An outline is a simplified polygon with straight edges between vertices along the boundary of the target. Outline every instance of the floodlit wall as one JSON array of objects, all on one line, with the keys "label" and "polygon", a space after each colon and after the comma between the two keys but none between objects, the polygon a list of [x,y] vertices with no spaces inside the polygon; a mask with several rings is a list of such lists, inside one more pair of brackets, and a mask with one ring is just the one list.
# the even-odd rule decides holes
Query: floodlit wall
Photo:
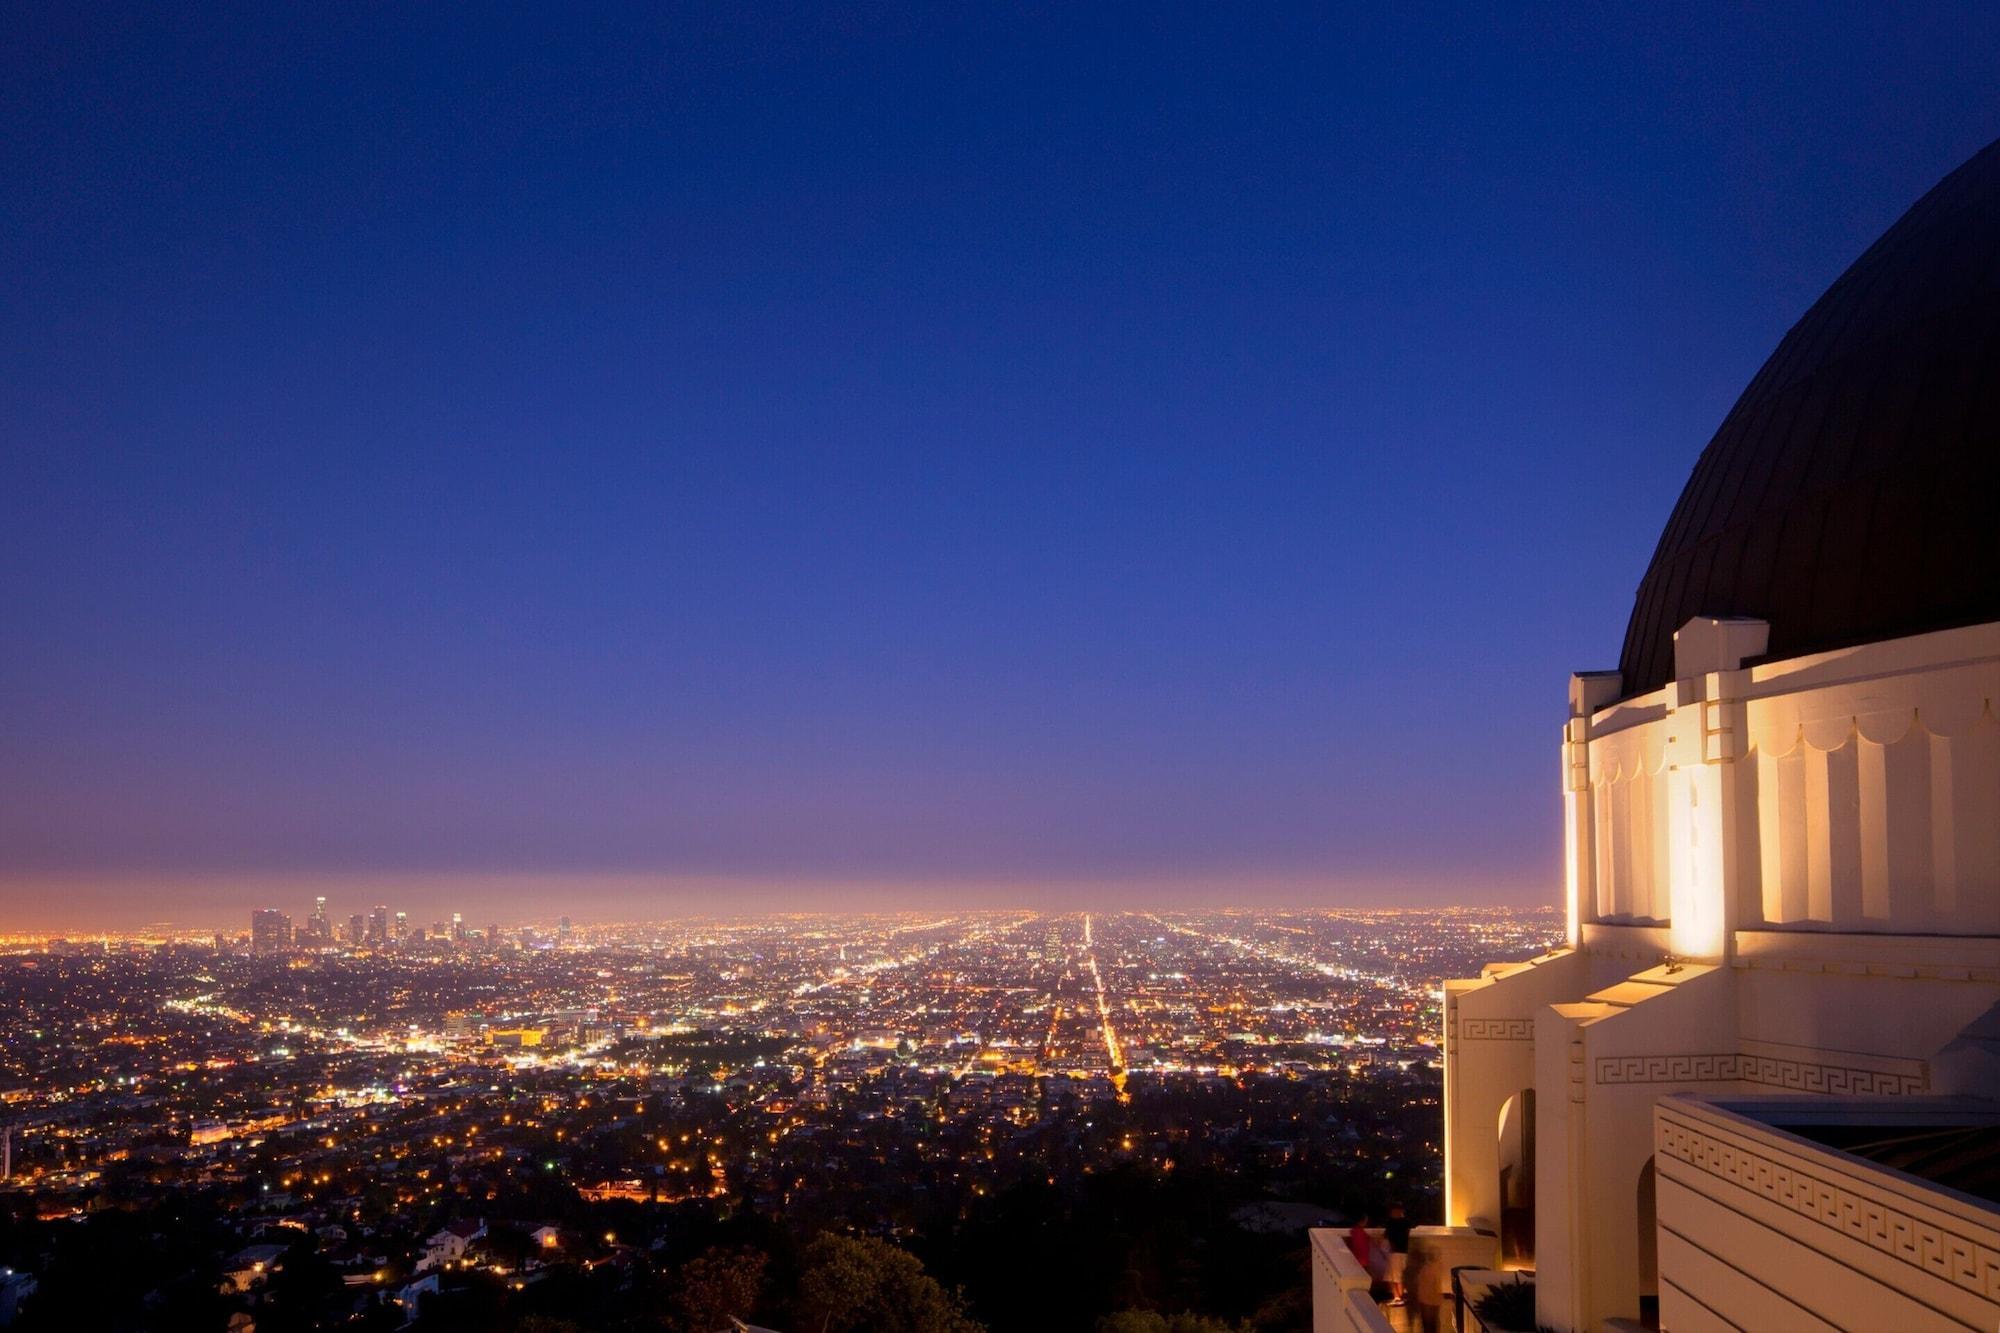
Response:
[{"label": "floodlit wall", "polygon": [[1702,794],[1689,787],[1703,766],[1725,765],[1735,778],[1719,809],[1701,810],[1700,821],[1716,820],[1742,888],[1725,926],[1977,935],[2000,932],[2000,626],[1987,624],[1740,669],[1731,655],[1718,657],[1666,689],[1573,718],[1565,740],[1587,751],[1567,787],[1583,804],[1571,833],[1574,891],[1584,921],[1635,922],[1672,920],[1676,886],[1687,884],[1704,840],[1682,836]]},{"label": "floodlit wall", "polygon": [[1445,1059],[1447,1222],[1452,1225],[1480,1224],[1496,1231],[1501,1218],[1499,1121],[1506,1102],[1534,1084],[1533,1014],[1548,1004],[1591,988],[1592,967],[1583,955],[1564,950],[1531,963],[1489,968],[1483,978],[1445,984]]},{"label": "floodlit wall", "polygon": [[1593,897],[1588,919],[1599,921],[1665,921],[1671,916],[1671,821],[1668,801],[1672,786],[1668,740],[1672,719],[1664,718],[1613,733],[1590,745],[1593,852]]},{"label": "floodlit wall", "polygon": [[2000,627],[1989,624],[1753,668],[1746,705],[1750,756],[1741,804],[1755,924],[1775,927],[1979,935],[2000,931],[2000,719]]},{"label": "floodlit wall", "polygon": [[1921,936],[1758,930],[1735,934],[1733,963],[1737,978],[1739,1074],[1747,1082],[1770,1090],[1841,1095],[1906,1095],[1943,1090],[1932,1067],[1936,1053],[2000,1000],[2000,940],[1951,935]]},{"label": "floodlit wall", "polygon": [[1735,1087],[1733,1065],[1719,1065],[1706,1054],[1731,1039],[1734,1020],[1733,977],[1727,969],[1693,965],[1670,972],[1656,967],[1573,1003],[1549,1006],[1537,1020],[1537,1299],[1539,1319],[1559,1329],[1597,1329],[1607,1318],[1636,1316],[1645,1282],[1641,1260],[1645,1169],[1653,1153],[1652,1105],[1662,1093],[1691,1088]]},{"label": "floodlit wall", "polygon": [[1974,934],[2000,934],[2000,625],[1975,626],[1742,668],[1747,622],[1694,622],[1686,629],[1685,678],[1660,691],[1594,708],[1606,688],[1583,676],[1572,684],[1573,715],[1564,735],[1572,909],[1582,922],[1668,922],[1692,908],[1716,919],[1684,929],[1681,953],[1719,955],[1723,930],[1747,928]]}]

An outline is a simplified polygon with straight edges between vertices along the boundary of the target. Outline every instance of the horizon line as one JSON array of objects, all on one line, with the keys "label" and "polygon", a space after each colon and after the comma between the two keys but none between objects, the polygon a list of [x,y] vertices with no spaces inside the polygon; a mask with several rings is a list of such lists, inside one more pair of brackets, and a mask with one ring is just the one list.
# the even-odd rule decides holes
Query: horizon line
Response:
[{"label": "horizon line", "polygon": [[[939,916],[947,920],[979,916],[1075,917],[1080,916],[1189,916],[1287,914],[1339,916],[1434,915],[1466,912],[1560,912],[1560,903],[1444,902],[1432,904],[1391,904],[1357,903],[1334,906],[1306,906],[1295,904],[1211,906],[1034,907],[1025,905],[1005,906],[866,908],[779,908],[733,912],[703,911],[667,916],[591,918],[570,917],[573,926],[597,929],[640,928],[679,924],[738,924],[790,919],[829,920]],[[210,922],[155,920],[131,926],[61,926],[0,932],[0,946],[53,938],[137,938],[229,932],[241,933],[246,927]],[[518,918],[465,923],[479,929],[494,924],[505,930],[554,928],[561,918]]]},{"label": "horizon line", "polygon": [[886,915],[902,913],[1193,911],[1306,911],[1553,907],[1562,904],[1561,875],[1505,876],[1244,868],[1232,871],[1089,875],[829,875],[599,871],[389,871],[229,870],[0,872],[0,898],[11,905],[0,925],[0,936],[130,933],[144,927],[242,930],[250,910],[276,907],[304,920],[316,896],[329,897],[329,914],[339,921],[379,905],[430,921],[461,911],[471,924],[552,920],[562,915],[592,925],[790,915]]}]

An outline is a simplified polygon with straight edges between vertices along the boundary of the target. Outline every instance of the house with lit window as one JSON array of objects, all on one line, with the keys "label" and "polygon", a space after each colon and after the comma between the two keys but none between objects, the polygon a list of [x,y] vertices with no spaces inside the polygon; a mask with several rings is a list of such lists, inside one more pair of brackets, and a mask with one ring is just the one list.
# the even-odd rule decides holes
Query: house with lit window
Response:
[{"label": "house with lit window", "polygon": [[483,1221],[468,1219],[457,1219],[426,1238],[423,1253],[417,1265],[417,1271],[422,1272],[441,1267],[464,1259],[471,1244],[487,1235]]}]

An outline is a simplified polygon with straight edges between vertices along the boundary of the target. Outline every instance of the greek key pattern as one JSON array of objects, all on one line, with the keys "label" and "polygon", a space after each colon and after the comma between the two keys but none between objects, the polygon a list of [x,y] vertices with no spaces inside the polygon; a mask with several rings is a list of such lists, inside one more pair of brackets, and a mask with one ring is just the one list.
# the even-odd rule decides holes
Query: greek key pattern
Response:
[{"label": "greek key pattern", "polygon": [[1678,1054],[1599,1057],[1596,1062],[1596,1081],[1599,1085],[1734,1080],[1739,1078],[1739,1057],[1734,1053],[1713,1054]]},{"label": "greek key pattern", "polygon": [[1925,1091],[1926,1079],[1921,1070],[1871,1069],[1745,1053],[1739,1056],[1739,1078],[1745,1081],[1791,1090],[1842,1095],[1908,1095]]},{"label": "greek key pattern", "polygon": [[1462,1020],[1460,1031],[1461,1038],[1467,1040],[1529,1041],[1533,1039],[1534,1024],[1532,1019],[1522,1018],[1492,1019],[1467,1019]]},{"label": "greek key pattern", "polygon": [[1601,1057],[1596,1062],[1596,1083],[1606,1085],[1672,1082],[1741,1081],[1798,1091],[1839,1095],[1905,1095],[1923,1092],[1926,1081],[1920,1072],[1859,1068],[1756,1054],[1720,1053]]},{"label": "greek key pattern", "polygon": [[2000,1250],[1900,1210],[1882,1200],[1820,1178],[1796,1166],[1771,1159],[1701,1133],[1670,1118],[1662,1117],[1657,1151],[1753,1194],[1989,1301],[2000,1301]]}]

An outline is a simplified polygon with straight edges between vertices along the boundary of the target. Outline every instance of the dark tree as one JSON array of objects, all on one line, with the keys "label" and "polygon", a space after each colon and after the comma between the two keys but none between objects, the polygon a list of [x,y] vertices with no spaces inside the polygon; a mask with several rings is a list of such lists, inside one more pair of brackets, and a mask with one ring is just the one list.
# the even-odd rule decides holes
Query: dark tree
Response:
[{"label": "dark tree", "polygon": [[962,1299],[929,1276],[915,1256],[885,1241],[825,1234],[808,1246],[799,1286],[799,1322],[803,1333],[963,1333],[983,1333],[983,1327],[966,1315]]}]

